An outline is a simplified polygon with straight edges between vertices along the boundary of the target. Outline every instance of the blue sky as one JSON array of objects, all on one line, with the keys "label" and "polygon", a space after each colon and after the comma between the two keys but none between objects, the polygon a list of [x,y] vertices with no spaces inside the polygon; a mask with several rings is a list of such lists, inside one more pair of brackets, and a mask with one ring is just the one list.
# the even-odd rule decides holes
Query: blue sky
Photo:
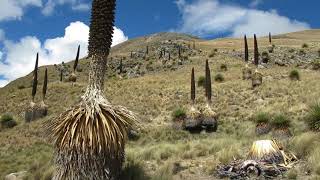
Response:
[{"label": "blue sky", "polygon": [[[239,37],[245,33],[250,34],[266,35],[269,31],[275,34],[320,27],[319,15],[317,14],[320,3],[318,0],[310,0],[306,1],[294,0],[197,0],[117,0],[117,7],[114,40],[113,45],[120,43],[128,39],[158,32],[169,31],[183,32],[209,39],[228,36]],[[81,56],[86,56],[88,29],[90,14],[91,0],[0,0],[0,87],[5,84],[32,71],[36,52],[40,52],[40,65],[59,63],[73,59],[78,43],[82,48]]]}]

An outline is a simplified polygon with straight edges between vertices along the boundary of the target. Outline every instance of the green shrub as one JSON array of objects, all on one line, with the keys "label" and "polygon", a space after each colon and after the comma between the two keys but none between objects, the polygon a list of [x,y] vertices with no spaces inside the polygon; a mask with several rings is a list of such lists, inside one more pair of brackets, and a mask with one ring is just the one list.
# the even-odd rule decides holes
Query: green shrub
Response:
[{"label": "green shrub", "polygon": [[25,89],[25,86],[23,85],[18,85],[18,89]]},{"label": "green shrub", "polygon": [[263,123],[269,123],[271,118],[270,114],[269,114],[265,112],[260,112],[254,117],[254,121],[258,124]]},{"label": "green shrub", "polygon": [[289,53],[294,53],[295,51],[295,49],[291,48],[290,50],[289,48]]},{"label": "green shrub", "polygon": [[266,51],[263,51],[261,55],[262,59],[263,64],[264,63],[268,63],[270,58],[269,55],[270,54]]},{"label": "green shrub", "polygon": [[215,81],[219,82],[223,82],[224,80],[224,76],[221,74],[219,73],[215,75],[215,78],[214,76]]},{"label": "green shrub", "polygon": [[174,119],[180,119],[186,117],[186,113],[185,109],[181,108],[177,108],[173,113],[172,115]]},{"label": "green shrub", "polygon": [[288,180],[289,179],[297,179],[298,173],[296,169],[290,169],[287,173]]},{"label": "green shrub", "polygon": [[306,118],[307,123],[309,127],[311,130],[320,131],[320,103],[316,103],[316,104],[311,106],[310,109],[310,110]]},{"label": "green shrub", "polygon": [[205,83],[206,79],[204,76],[200,76],[198,79],[198,83],[197,81],[198,87],[205,87]]},{"label": "green shrub", "polygon": [[275,116],[272,121],[272,126],[275,128],[288,128],[290,125],[290,121],[287,116],[286,116],[282,114],[279,114]]},{"label": "green shrub", "polygon": [[313,69],[315,70],[319,70],[320,68],[320,59],[317,59],[313,60],[311,64]]},{"label": "green shrub", "polygon": [[12,128],[18,124],[16,122],[11,115],[7,114],[6,114],[2,116],[0,120],[1,124],[2,127],[7,128]]},{"label": "green shrub", "polygon": [[302,48],[308,48],[310,46],[306,43],[303,43],[302,46]]},{"label": "green shrub", "polygon": [[318,52],[318,57],[320,57],[320,49],[318,49],[317,54]]},{"label": "green shrub", "polygon": [[227,71],[228,69],[226,64],[221,64],[220,66],[220,70],[223,71]]},{"label": "green shrub", "polygon": [[306,55],[306,53],[304,49],[300,49],[298,53],[299,53],[300,56],[302,56]]},{"label": "green shrub", "polygon": [[217,54],[216,53],[215,51],[211,51],[208,57],[212,58],[213,57]]},{"label": "green shrub", "polygon": [[300,74],[298,70],[294,70],[290,71],[290,72],[289,76],[291,80],[300,80]]}]

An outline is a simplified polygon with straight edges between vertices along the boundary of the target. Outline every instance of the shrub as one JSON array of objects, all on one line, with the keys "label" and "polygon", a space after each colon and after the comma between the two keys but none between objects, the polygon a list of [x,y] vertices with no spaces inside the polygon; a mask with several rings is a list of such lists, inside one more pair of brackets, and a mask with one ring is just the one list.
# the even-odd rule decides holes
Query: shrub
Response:
[{"label": "shrub", "polygon": [[254,121],[258,124],[263,123],[269,123],[271,118],[269,114],[265,112],[260,112],[254,117]]},{"label": "shrub", "polygon": [[288,180],[289,179],[297,179],[298,173],[296,169],[290,169],[287,173]]},{"label": "shrub", "polygon": [[299,51],[299,55],[302,56],[306,55],[306,53],[304,49],[300,49]]},{"label": "shrub", "polygon": [[279,114],[275,116],[272,121],[272,124],[274,128],[288,128],[290,125],[290,121],[287,116],[286,116],[282,114]]},{"label": "shrub", "polygon": [[316,104],[311,106],[310,109],[310,110],[306,118],[307,123],[309,127],[311,130],[320,131],[320,103],[316,103]]},{"label": "shrub", "polygon": [[174,111],[172,115],[174,119],[180,119],[186,117],[186,111],[182,108],[180,107],[175,110]]},{"label": "shrub", "polygon": [[295,51],[295,49],[291,48],[290,50],[289,48],[289,53],[294,53]]},{"label": "shrub", "polygon": [[216,55],[216,51],[211,51],[209,55],[210,58],[214,57]]},{"label": "shrub", "polygon": [[318,51],[318,57],[320,57],[320,49],[318,49],[317,53]]},{"label": "shrub", "polygon": [[300,80],[300,74],[298,70],[292,70],[289,75],[290,79],[293,80]]},{"label": "shrub", "polygon": [[205,83],[206,79],[204,76],[200,76],[198,79],[198,87],[205,87]]},{"label": "shrub", "polygon": [[266,51],[263,51],[261,55],[262,59],[263,64],[264,63],[268,63],[270,58],[269,55],[270,54]]},{"label": "shrub", "polygon": [[313,60],[311,64],[313,69],[315,70],[319,70],[320,68],[320,59],[317,59]]},{"label": "shrub", "polygon": [[219,74],[215,75],[214,80],[215,78],[215,81],[219,82],[223,82],[224,80],[224,76],[222,74],[218,73]]},{"label": "shrub", "polygon": [[1,124],[2,127],[7,128],[12,128],[18,124],[16,122],[11,115],[7,114],[6,114],[2,116],[0,120]]},{"label": "shrub", "polygon": [[224,71],[228,71],[226,70],[228,69],[226,64],[221,64],[220,66],[220,70]]},{"label": "shrub", "polygon": [[25,86],[23,85],[18,85],[18,89],[25,89]]},{"label": "shrub", "polygon": [[302,46],[302,48],[308,48],[310,46],[306,43],[303,43]]}]

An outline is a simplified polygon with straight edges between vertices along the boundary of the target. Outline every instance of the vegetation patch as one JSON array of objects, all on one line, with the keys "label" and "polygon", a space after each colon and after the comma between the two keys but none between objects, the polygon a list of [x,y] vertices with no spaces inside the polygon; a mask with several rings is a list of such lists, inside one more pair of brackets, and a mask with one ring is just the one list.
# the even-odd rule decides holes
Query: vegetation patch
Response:
[{"label": "vegetation patch", "polygon": [[308,114],[306,118],[306,121],[310,129],[316,131],[320,131],[320,104],[319,102],[311,106]]},{"label": "vegetation patch", "polygon": [[277,129],[286,128],[290,127],[290,121],[286,115],[282,114],[277,114],[273,119],[271,122],[272,126]]},{"label": "vegetation patch", "polygon": [[17,124],[17,123],[14,119],[12,115],[6,114],[2,116],[0,120],[1,126],[3,128],[12,128],[16,126]]},{"label": "vegetation patch", "polygon": [[295,70],[290,71],[289,78],[292,80],[300,80],[300,75],[299,71],[295,69]]},{"label": "vegetation patch", "polygon": [[223,75],[224,74],[219,73],[215,75],[214,80],[218,82],[223,82],[225,79]]},{"label": "vegetation patch", "polygon": [[198,87],[205,87],[205,83],[206,79],[205,76],[201,76],[198,78],[198,82],[197,83]]}]

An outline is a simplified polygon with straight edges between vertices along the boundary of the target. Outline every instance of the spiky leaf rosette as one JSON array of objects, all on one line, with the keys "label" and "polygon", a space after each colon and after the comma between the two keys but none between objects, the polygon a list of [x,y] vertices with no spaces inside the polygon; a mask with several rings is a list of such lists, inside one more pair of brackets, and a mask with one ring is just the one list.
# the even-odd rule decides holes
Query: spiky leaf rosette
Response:
[{"label": "spiky leaf rosette", "polygon": [[113,180],[117,179],[120,171],[124,156],[124,148],[128,130],[132,128],[136,121],[135,117],[132,112],[123,107],[111,105],[104,96],[104,78],[107,60],[109,53],[112,39],[115,5],[115,0],[93,0],[89,42],[89,54],[91,59],[90,64],[89,81],[86,92],[82,97],[80,102],[50,122],[48,126],[49,132],[54,142],[55,154],[55,162],[57,169],[53,179],[82,180],[80,179]]},{"label": "spiky leaf rosette", "polygon": [[257,67],[259,63],[259,56],[258,45],[256,36],[254,33],[254,63]]},{"label": "spiky leaf rosette", "polygon": [[79,44],[76,57],[73,68],[74,72],[75,72],[78,64],[80,52],[80,46]]},{"label": "spiky leaf rosette", "polygon": [[248,47],[247,38],[245,34],[244,38],[244,42],[245,52],[245,62],[248,62],[249,60],[249,54]]},{"label": "spiky leaf rosette", "polygon": [[206,66],[205,70],[206,80],[205,87],[206,85],[206,94],[207,100],[209,104],[211,103],[212,91],[211,76],[211,74],[209,64],[207,59],[206,62]]},{"label": "spiky leaf rosette", "polygon": [[44,102],[45,98],[47,91],[48,77],[47,71],[48,71],[46,67],[45,71],[44,80],[42,94],[42,99]]},{"label": "spiky leaf rosette", "polygon": [[195,79],[194,68],[192,68],[191,79],[191,99],[193,105],[195,102]]},{"label": "spiky leaf rosette", "polygon": [[37,53],[36,59],[35,66],[33,74],[32,90],[32,101],[33,103],[36,94],[38,81],[38,66],[39,54]]}]

